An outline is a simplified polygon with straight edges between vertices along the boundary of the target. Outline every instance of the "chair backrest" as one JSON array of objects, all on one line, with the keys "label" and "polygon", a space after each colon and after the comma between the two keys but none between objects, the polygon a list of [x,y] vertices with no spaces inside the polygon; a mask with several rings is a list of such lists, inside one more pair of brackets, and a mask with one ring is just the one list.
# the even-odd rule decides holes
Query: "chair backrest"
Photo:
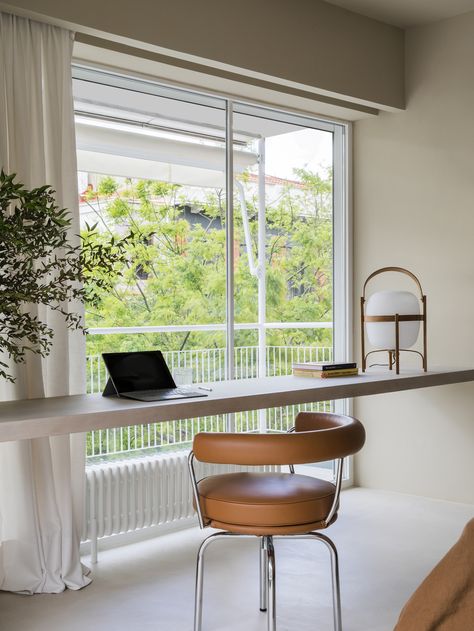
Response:
[{"label": "chair backrest", "polygon": [[356,418],[337,414],[314,412],[300,412],[295,419],[295,433],[285,433],[252,434],[244,433],[198,433],[193,440],[193,452],[198,461],[222,464],[253,465],[281,465],[310,463],[341,458],[354,454],[361,449],[365,441],[365,431],[363,426]]}]

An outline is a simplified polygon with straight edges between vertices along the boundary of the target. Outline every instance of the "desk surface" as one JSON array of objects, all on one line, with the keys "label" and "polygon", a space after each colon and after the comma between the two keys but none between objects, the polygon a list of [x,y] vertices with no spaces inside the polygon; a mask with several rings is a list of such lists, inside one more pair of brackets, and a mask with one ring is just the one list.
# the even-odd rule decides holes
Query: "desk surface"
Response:
[{"label": "desk surface", "polygon": [[81,432],[98,429],[189,418],[273,407],[386,393],[435,386],[474,381],[474,369],[448,369],[440,368],[426,373],[415,371],[402,371],[400,375],[387,371],[371,371],[354,377],[322,379],[299,378],[290,376],[217,382],[209,385],[213,388],[208,397],[155,402],[140,402],[112,397],[105,398],[98,394],[82,395],[4,402],[0,403],[0,441],[4,441]]}]

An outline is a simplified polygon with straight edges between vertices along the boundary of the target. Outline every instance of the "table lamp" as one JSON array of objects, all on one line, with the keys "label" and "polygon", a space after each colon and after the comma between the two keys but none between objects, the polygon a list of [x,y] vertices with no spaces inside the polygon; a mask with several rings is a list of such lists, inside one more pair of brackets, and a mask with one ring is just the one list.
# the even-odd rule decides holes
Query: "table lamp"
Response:
[{"label": "table lamp", "polygon": [[[400,267],[386,267],[377,270],[368,276],[363,287],[363,294],[361,298],[361,333],[362,371],[366,372],[368,356],[373,353],[384,351],[388,353],[389,361],[388,365],[390,370],[395,366],[397,375],[400,371],[400,351],[417,353],[422,359],[423,370],[427,372],[426,333],[426,297],[423,293],[421,285],[418,279],[412,272]],[[366,298],[366,291],[368,283],[375,277],[390,272],[395,272],[409,276],[414,281],[420,296],[407,291],[388,290],[378,291]],[[423,330],[423,352],[411,349],[418,339],[421,321]],[[374,350],[365,353],[365,334]]]}]

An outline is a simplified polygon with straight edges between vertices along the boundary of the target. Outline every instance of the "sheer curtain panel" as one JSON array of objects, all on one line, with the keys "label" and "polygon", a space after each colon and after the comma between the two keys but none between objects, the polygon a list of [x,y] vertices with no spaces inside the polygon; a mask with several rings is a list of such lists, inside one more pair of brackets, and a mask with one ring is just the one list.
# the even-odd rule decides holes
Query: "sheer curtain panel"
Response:
[{"label": "sheer curtain panel", "polygon": [[[66,588],[79,589],[91,582],[80,562],[79,551],[79,535],[83,509],[84,451],[83,435],[64,436],[0,444],[0,589],[30,593],[58,593]],[[62,29],[0,12],[0,166],[8,173],[15,173],[28,188],[50,184],[56,191],[57,204],[70,210],[73,220],[71,239],[78,239],[79,222],[71,72],[73,34]],[[25,365],[13,367],[16,380],[14,384],[0,383],[0,399],[19,399],[82,393],[84,389],[85,347],[82,333],[68,331],[61,317],[45,308],[30,306],[30,310],[53,327],[55,332],[53,352],[46,358],[30,354]]]}]

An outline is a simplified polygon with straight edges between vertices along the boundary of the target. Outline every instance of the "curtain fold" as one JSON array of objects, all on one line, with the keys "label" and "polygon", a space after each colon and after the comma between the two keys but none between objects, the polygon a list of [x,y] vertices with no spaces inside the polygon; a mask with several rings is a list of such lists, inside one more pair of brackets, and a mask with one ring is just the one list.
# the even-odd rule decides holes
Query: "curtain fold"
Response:
[{"label": "curtain fold", "polygon": [[[84,435],[63,436],[0,444],[0,589],[28,593],[58,593],[66,588],[79,589],[90,583],[86,569],[81,566],[79,548],[82,516],[85,457]],[[78,244],[79,218],[71,69],[73,34],[67,30],[0,12],[0,167],[8,173],[15,173],[28,188],[49,184],[55,189],[57,205],[70,209],[72,221],[70,240]],[[55,332],[52,352],[46,359],[30,353],[25,364],[11,367],[16,379],[14,384],[0,382],[0,400],[76,394],[85,392],[85,345],[83,333],[68,330],[61,316],[42,306],[29,305],[30,312],[48,323]]]}]

